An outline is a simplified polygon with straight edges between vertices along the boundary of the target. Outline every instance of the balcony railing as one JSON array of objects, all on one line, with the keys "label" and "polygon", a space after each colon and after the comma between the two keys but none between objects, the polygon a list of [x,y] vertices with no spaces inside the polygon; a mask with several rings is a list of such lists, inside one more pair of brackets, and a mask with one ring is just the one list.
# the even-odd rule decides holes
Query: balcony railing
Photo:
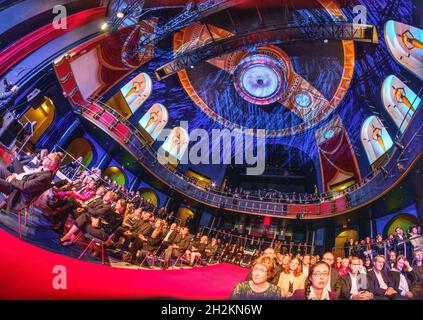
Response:
[{"label": "balcony railing", "polygon": [[321,194],[318,201],[314,203],[303,204],[284,202],[280,199],[272,199],[249,197],[235,197],[231,194],[227,194],[213,190],[206,190],[188,180],[183,174],[160,164],[155,151],[149,146],[136,127],[125,118],[110,107],[97,101],[89,101],[86,105],[80,106],[77,112],[111,136],[139,161],[141,165],[153,175],[171,188],[188,197],[212,207],[244,213],[277,217],[313,219],[326,217],[345,213],[363,206],[381,196],[395,186],[421,155],[422,137],[422,112],[419,108],[414,115],[407,129],[398,142],[404,149],[395,146],[383,170],[373,172],[358,184],[339,192]]}]

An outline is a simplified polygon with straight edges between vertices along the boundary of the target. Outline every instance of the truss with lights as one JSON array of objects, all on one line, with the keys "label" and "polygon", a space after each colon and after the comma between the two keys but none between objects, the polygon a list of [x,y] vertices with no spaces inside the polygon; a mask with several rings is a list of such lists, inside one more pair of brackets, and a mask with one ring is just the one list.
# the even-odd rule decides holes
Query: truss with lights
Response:
[{"label": "truss with lights", "polygon": [[238,50],[247,49],[253,46],[257,46],[282,43],[294,41],[307,41],[312,40],[316,41],[343,40],[350,40],[371,43],[378,43],[377,31],[373,25],[357,25],[349,23],[337,22],[339,23],[315,24],[300,26],[273,26],[269,28],[254,31],[247,33],[234,35],[230,37],[212,42],[188,52],[182,54],[171,61],[155,70],[155,74],[158,80],[164,79],[182,70],[206,60],[216,57]]}]

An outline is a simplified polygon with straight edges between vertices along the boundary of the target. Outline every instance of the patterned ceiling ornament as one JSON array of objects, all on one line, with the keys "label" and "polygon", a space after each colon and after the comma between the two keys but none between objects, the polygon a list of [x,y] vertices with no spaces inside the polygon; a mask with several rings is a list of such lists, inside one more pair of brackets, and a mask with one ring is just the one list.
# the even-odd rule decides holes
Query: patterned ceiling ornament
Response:
[{"label": "patterned ceiling ornament", "polygon": [[[322,121],[333,112],[345,96],[351,83],[354,71],[355,58],[354,41],[342,41],[344,66],[340,82],[333,97],[328,100],[306,80],[292,70],[292,64],[288,56],[283,50],[276,46],[257,47],[254,54],[265,54],[280,61],[289,66],[287,71],[288,83],[285,95],[278,101],[284,106],[304,121],[291,127],[265,131],[266,137],[278,137],[287,136],[299,133],[316,125]],[[220,40],[233,34],[216,26],[208,25],[213,37],[208,32],[206,26],[196,22],[174,34],[173,47],[175,55],[185,52],[188,48],[191,50],[214,40]],[[247,128],[226,119],[219,115],[202,99],[193,86],[186,71],[186,69],[178,72],[181,83],[188,95],[197,106],[208,116],[231,130],[239,130],[246,134],[252,134],[257,128]],[[232,74],[241,60],[252,54],[245,50],[240,50],[206,61],[215,66]],[[333,3],[329,6],[327,1],[320,1],[335,21],[341,21],[346,19]],[[304,104],[296,103],[301,100]],[[303,101],[311,102],[307,104]]]}]

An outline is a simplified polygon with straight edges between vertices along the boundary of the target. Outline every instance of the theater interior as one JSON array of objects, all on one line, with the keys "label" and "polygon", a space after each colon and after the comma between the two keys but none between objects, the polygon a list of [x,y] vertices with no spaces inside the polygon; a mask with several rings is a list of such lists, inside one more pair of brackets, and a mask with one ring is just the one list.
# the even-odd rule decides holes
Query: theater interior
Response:
[{"label": "theater interior", "polygon": [[[416,0],[192,0],[1,0],[0,5],[0,163],[2,170],[0,180],[0,249],[2,261],[0,268],[1,299],[229,299],[236,284],[245,280],[266,248],[273,248],[276,262],[284,269],[283,258],[303,260],[306,255],[318,262],[328,251],[337,259],[358,255],[371,268],[381,254],[387,260],[392,250],[414,264],[413,253],[423,246],[420,229],[423,224],[423,105],[423,2]],[[118,225],[103,219],[89,201],[99,199],[99,187],[114,198],[101,204],[121,219]],[[174,223],[180,239],[186,227],[191,242],[180,252],[172,247],[167,230]],[[53,277],[66,269],[68,290],[54,290]],[[30,178],[40,176],[52,172],[47,188],[40,183],[33,184],[31,190],[23,188]],[[137,230],[137,209],[143,217],[148,234]],[[14,165],[17,160],[25,164],[23,173]],[[406,237],[397,239],[400,228]],[[102,280],[92,287],[94,277]]]}]

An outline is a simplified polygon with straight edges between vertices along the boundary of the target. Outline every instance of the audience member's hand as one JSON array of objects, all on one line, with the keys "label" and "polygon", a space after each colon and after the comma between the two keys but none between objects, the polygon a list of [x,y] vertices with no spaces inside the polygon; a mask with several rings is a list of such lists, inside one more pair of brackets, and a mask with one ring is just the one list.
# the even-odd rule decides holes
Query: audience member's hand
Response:
[{"label": "audience member's hand", "polygon": [[16,174],[12,174],[6,178],[7,183],[8,182],[12,182],[11,181],[16,178]]},{"label": "audience member's hand", "polygon": [[392,295],[397,294],[397,291],[391,287],[390,287],[386,290],[385,295]]},{"label": "audience member's hand", "polygon": [[405,297],[409,298],[413,298],[413,293],[411,291],[407,291],[405,294]]},{"label": "audience member's hand", "polygon": [[404,265],[407,271],[410,271],[408,270],[412,269],[408,260],[404,260]]},{"label": "audience member's hand", "polygon": [[98,227],[99,225],[99,218],[91,218],[91,225],[94,227]]},{"label": "audience member's hand", "polygon": [[373,294],[371,292],[367,291],[363,291],[362,293],[361,291],[359,295],[363,298],[360,300],[372,300],[373,298]]}]

